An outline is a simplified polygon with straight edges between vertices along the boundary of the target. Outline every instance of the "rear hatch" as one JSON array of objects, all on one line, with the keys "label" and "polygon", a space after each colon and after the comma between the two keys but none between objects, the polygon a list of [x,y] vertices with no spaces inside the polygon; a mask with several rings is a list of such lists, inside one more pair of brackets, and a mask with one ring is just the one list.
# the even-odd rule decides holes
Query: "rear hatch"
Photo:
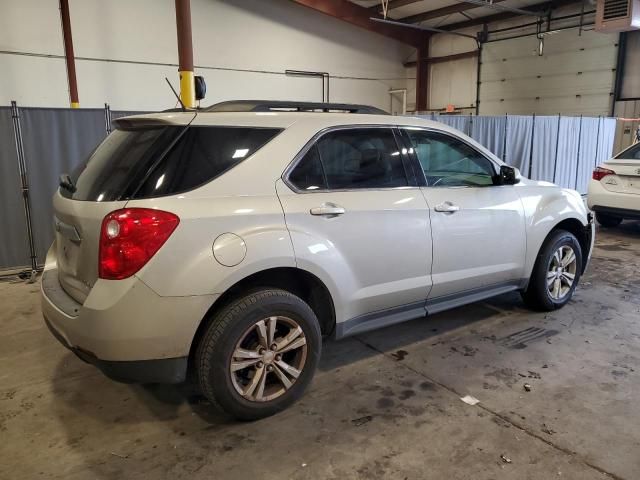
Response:
[{"label": "rear hatch", "polygon": [[614,192],[640,195],[640,144],[636,144],[605,163],[601,166],[614,171],[616,175],[606,175],[601,181],[605,189]]},{"label": "rear hatch", "polygon": [[255,152],[279,133],[281,128],[210,126],[189,126],[196,114],[185,113],[171,115],[172,125],[158,118],[134,117],[116,120],[117,127],[70,176],[61,176],[60,188],[54,197],[54,218],[58,273],[61,287],[79,303],[83,303],[98,278],[100,233],[103,219],[108,213],[125,207],[129,200],[151,198],[179,194],[209,182]]}]

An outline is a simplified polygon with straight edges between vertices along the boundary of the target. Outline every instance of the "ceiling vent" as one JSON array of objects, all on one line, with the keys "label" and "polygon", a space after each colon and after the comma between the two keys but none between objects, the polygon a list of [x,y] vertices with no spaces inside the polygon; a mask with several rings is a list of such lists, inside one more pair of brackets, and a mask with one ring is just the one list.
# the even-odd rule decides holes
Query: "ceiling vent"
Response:
[{"label": "ceiling vent", "polygon": [[600,32],[620,32],[640,29],[640,0],[597,0],[596,17],[596,30]]}]

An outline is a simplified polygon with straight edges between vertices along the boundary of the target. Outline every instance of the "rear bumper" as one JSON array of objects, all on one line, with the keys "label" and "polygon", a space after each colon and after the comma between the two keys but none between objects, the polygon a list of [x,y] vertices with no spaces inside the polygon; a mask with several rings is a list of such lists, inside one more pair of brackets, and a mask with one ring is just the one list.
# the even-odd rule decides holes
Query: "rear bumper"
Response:
[{"label": "rear bumper", "polygon": [[92,353],[81,348],[69,345],[66,340],[51,324],[45,316],[45,323],[55,338],[64,346],[70,350],[79,358],[85,362],[94,365],[106,376],[113,380],[125,383],[182,383],[186,377],[188,357],[152,360],[126,361],[108,361],[99,359]]},{"label": "rear bumper", "polygon": [[58,340],[82,359],[96,366],[111,378],[121,381],[144,383],[175,383],[185,380],[187,360],[195,333],[200,322],[215,299],[215,296],[174,297],[160,297],[136,277],[115,281],[97,280],[84,304],[78,303],[63,290],[58,280],[57,268],[44,270],[41,291],[42,312],[47,326]]},{"label": "rear bumper", "polygon": [[640,219],[640,210],[632,210],[623,208],[619,208],[604,206],[596,205],[592,208],[596,213],[600,213],[608,215],[625,219]]},{"label": "rear bumper", "polygon": [[617,211],[626,213],[623,218],[639,218],[636,216],[640,215],[640,194],[612,192],[604,188],[600,181],[591,180],[588,191],[587,202],[590,209],[597,212],[607,213],[604,209],[610,209],[610,211]]}]

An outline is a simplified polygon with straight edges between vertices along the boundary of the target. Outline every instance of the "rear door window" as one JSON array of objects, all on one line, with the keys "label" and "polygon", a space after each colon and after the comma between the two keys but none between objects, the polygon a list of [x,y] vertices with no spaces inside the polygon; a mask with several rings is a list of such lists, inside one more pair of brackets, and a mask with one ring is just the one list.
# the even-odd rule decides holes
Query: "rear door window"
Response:
[{"label": "rear door window", "polygon": [[313,145],[296,166],[289,176],[289,182],[299,190],[306,191],[325,190],[327,189],[325,176],[316,145]]},{"label": "rear door window", "polygon": [[282,129],[249,127],[168,126],[151,128],[118,129],[112,132],[81,167],[70,176],[77,190],[72,193],[68,189],[60,188],[62,195],[75,200],[102,201],[148,198],[175,194],[193,189],[214,179],[253,154],[278,134]]},{"label": "rear door window", "polygon": [[385,128],[348,128],[327,133],[321,137],[317,143],[317,147],[324,171],[328,189],[395,188],[409,185],[402,158],[392,130]]}]

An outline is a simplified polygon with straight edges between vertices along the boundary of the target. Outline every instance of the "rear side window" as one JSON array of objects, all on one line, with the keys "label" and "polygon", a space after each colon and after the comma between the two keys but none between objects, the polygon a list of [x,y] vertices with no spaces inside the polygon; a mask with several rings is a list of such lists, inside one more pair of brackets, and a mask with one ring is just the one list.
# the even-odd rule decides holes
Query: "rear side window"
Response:
[{"label": "rear side window", "polygon": [[301,190],[326,189],[332,190],[339,189],[387,188],[407,186],[408,182],[400,152],[391,129],[381,128],[351,128],[330,132],[322,136],[291,173],[288,180]]},{"label": "rear side window", "polygon": [[139,190],[135,193],[134,198],[145,198],[175,194],[193,189],[219,176],[254,153],[279,133],[281,129],[244,127],[198,127],[189,128],[157,165],[149,176],[143,181]]},{"label": "rear side window", "polygon": [[620,159],[635,160],[640,160],[640,142],[632,147],[622,152],[615,157],[616,158]]},{"label": "rear side window", "polygon": [[76,200],[101,201],[148,198],[184,192],[209,182],[254,153],[277,135],[282,130],[270,128],[240,127],[169,126],[152,128],[120,129],[113,131],[80,168],[71,175],[77,191],[72,193],[64,187],[60,189],[62,195]]}]

